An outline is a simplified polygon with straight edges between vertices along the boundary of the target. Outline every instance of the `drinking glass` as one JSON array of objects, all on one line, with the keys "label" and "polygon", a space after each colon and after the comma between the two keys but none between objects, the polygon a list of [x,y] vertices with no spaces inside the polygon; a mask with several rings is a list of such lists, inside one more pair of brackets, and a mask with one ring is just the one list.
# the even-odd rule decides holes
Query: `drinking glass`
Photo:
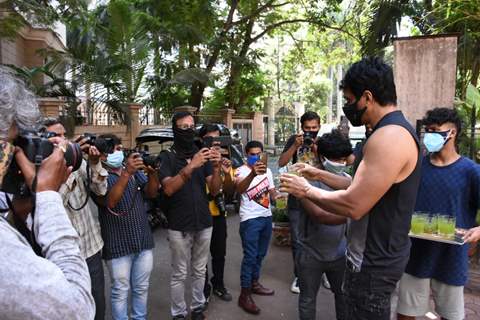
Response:
[{"label": "drinking glass", "polygon": [[414,234],[421,234],[425,232],[425,227],[427,220],[427,218],[425,214],[421,212],[416,212],[412,215],[411,226],[411,232]]},{"label": "drinking glass", "polygon": [[456,221],[455,217],[448,215],[439,215],[438,220],[438,227],[439,235],[444,236],[442,237],[453,238],[455,235],[455,231]]}]

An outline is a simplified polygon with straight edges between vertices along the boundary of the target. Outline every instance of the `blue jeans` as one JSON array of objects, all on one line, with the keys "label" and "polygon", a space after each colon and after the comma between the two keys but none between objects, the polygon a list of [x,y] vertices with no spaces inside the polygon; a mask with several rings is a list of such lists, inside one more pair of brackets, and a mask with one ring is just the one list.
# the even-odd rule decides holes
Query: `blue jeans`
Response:
[{"label": "blue jeans", "polygon": [[240,227],[240,233],[244,255],[241,267],[241,288],[251,288],[253,280],[259,280],[261,265],[263,260],[267,253],[272,233],[272,217],[260,217],[251,219],[241,222]]},{"label": "blue jeans", "polygon": [[147,319],[147,303],[150,274],[153,268],[153,257],[152,250],[144,250],[137,254],[133,254],[110,260],[106,260],[112,281],[111,294],[112,316],[113,320],[128,320],[128,297],[131,285],[132,305],[132,310],[131,319],[139,320],[140,319]]}]

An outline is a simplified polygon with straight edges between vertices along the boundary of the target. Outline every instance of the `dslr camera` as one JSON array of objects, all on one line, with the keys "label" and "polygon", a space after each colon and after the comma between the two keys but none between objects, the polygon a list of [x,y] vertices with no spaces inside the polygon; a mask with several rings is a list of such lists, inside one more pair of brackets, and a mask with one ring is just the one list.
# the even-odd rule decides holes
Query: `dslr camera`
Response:
[{"label": "dslr camera", "polygon": [[303,142],[304,146],[309,147],[310,147],[314,144],[315,140],[315,137],[313,133],[308,131],[304,133],[303,138]]},{"label": "dslr camera", "polygon": [[140,151],[133,149],[126,149],[125,152],[125,158],[127,158],[133,153],[138,153],[142,160],[145,166],[149,166],[153,168],[157,167],[159,163],[159,158],[154,155],[152,155],[147,151]]},{"label": "dslr camera", "polygon": [[80,138],[80,140],[86,140],[85,144],[87,144],[91,146],[95,146],[98,150],[100,152],[104,154],[110,154],[114,152],[115,145],[113,139],[111,138],[98,138],[95,134],[91,133],[84,133]]},{"label": "dslr camera", "polygon": [[[54,149],[54,144],[48,140],[52,135],[49,133],[45,133],[39,134],[38,132],[29,130],[22,130],[12,144],[22,149],[29,161],[39,166],[44,159],[51,155]],[[27,186],[20,168],[14,159],[10,165],[5,176],[1,191],[23,197],[29,196],[30,192]],[[73,172],[79,169],[83,160],[82,153],[79,143],[69,143],[64,154],[67,167],[73,167]]]}]

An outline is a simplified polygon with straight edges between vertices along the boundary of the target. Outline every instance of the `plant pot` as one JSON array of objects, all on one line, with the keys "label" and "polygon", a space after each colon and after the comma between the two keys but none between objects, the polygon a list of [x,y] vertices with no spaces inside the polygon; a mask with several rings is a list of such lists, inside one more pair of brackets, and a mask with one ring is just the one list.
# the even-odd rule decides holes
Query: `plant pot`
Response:
[{"label": "plant pot", "polygon": [[273,225],[273,236],[275,245],[284,247],[289,246],[291,246],[291,236],[290,227],[288,222],[274,222]]}]

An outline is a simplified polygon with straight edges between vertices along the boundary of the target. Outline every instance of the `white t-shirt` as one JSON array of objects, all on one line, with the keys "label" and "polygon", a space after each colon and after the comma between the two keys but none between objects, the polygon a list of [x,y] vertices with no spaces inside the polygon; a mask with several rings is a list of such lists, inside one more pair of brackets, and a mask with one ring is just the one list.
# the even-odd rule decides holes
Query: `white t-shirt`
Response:
[{"label": "white t-shirt", "polygon": [[[247,189],[248,190],[241,195],[241,201],[239,214],[242,222],[251,219],[261,217],[268,217],[272,215],[270,204],[270,199],[269,190],[274,189],[274,183],[271,170],[267,168],[266,174],[260,175],[255,177]],[[244,165],[236,169],[235,178],[235,182],[240,182],[250,174],[251,168],[246,165]]]}]

